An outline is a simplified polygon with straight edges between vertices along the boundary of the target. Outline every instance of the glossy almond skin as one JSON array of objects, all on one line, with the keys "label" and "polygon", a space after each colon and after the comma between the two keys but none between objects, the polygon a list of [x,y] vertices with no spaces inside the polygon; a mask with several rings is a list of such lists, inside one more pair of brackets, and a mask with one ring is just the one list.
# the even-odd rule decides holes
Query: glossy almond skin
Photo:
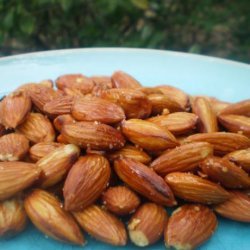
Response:
[{"label": "glossy almond skin", "polygon": [[94,122],[75,122],[77,123],[63,125],[61,132],[62,136],[69,142],[77,145],[84,149],[89,148],[96,150],[114,150],[119,149],[123,147],[125,143],[125,139],[119,131],[108,125]]},{"label": "glossy almond skin", "polygon": [[76,120],[81,121],[96,121],[101,122],[107,124],[112,124],[117,123],[126,118],[123,109],[118,105],[106,100],[96,97],[89,97],[87,98],[79,98],[75,101],[73,106],[72,107],[72,115]]},{"label": "glossy almond skin", "polygon": [[243,116],[239,115],[221,115],[217,118],[219,118],[219,122],[221,123],[223,127],[225,127],[228,131],[238,133],[236,132],[241,132],[245,135],[249,137],[250,137],[250,117]]},{"label": "glossy almond skin", "polygon": [[60,115],[55,118],[53,122],[54,126],[55,127],[57,131],[61,131],[62,128],[64,124],[71,124],[75,122],[75,120],[70,114],[66,114],[64,115]]},{"label": "glossy almond skin", "polygon": [[245,188],[250,188],[250,178],[246,172],[242,169],[231,162],[227,159],[225,158],[213,157],[209,157],[203,161],[200,165],[202,172],[206,174],[209,178],[215,182],[218,182],[223,186],[227,188],[233,189],[242,188],[247,189]]},{"label": "glossy almond skin", "polygon": [[223,109],[224,109],[230,105],[230,103],[228,102],[222,101],[218,99],[213,97],[209,97],[208,100],[210,104],[210,105],[217,116]]},{"label": "glossy almond skin", "polygon": [[8,238],[12,237],[21,232],[25,229],[27,222],[27,218],[26,213],[23,207],[22,201],[18,198],[14,198],[12,199],[0,202],[0,238]]},{"label": "glossy almond skin", "polygon": [[201,203],[206,204],[215,204],[223,202],[227,200],[230,196],[228,192],[219,185],[215,183],[201,178],[193,174],[189,173],[174,172],[169,174],[165,178],[165,180],[171,188],[176,196],[183,199],[188,201]]},{"label": "glossy almond skin", "polygon": [[172,133],[175,135],[181,135],[189,133],[193,131],[196,127],[197,122],[198,120],[198,116],[194,114],[185,112],[174,112],[176,113],[172,113],[165,115],[161,115],[149,118],[148,121],[152,122],[158,125],[167,129]]},{"label": "glossy almond skin", "polygon": [[12,93],[4,98],[2,102],[0,104],[0,122],[6,129],[11,128],[15,128],[23,122],[27,116],[31,109],[31,102],[30,98],[26,93],[19,91]]},{"label": "glossy almond skin", "polygon": [[32,222],[39,230],[53,239],[72,244],[83,245],[85,241],[77,224],[71,215],[63,209],[61,202],[53,195],[43,190],[36,189],[32,193],[28,195],[24,202],[24,206],[29,218]]},{"label": "glossy almond skin", "polygon": [[23,159],[29,150],[29,142],[25,136],[19,134],[13,133],[5,135],[1,137],[0,138],[0,161],[17,161]]},{"label": "glossy almond skin", "polygon": [[87,155],[80,158],[74,165],[70,171],[66,179],[63,190],[64,197],[65,203],[65,209],[72,211],[78,211],[83,209],[92,204],[101,194],[106,187],[107,187],[111,172],[110,166],[108,160],[104,157],[100,155]]},{"label": "glossy almond skin", "polygon": [[248,195],[238,191],[231,191],[230,194],[231,195],[230,199],[225,202],[215,206],[214,209],[218,214],[226,218],[242,222],[246,222],[250,223],[250,208],[249,210],[250,204],[250,198]]},{"label": "glossy almond skin", "polygon": [[164,176],[169,173],[173,172],[182,171],[180,172],[190,171],[196,168],[202,160],[209,156],[213,155],[213,147],[209,143],[205,142],[193,142],[195,143],[185,144],[175,148],[176,149],[169,150],[164,153],[154,160],[150,165],[159,175]]},{"label": "glossy almond skin", "polygon": [[136,246],[143,247],[151,245],[158,241],[162,237],[164,229],[166,225],[168,218],[167,214],[164,208],[154,203],[145,203],[138,208],[136,212],[132,216],[128,224],[128,230],[130,239]]},{"label": "glossy almond skin", "polygon": [[144,164],[148,164],[151,160],[151,157],[145,152],[141,149],[137,147],[129,145],[126,145],[121,149],[112,153],[108,154],[108,157],[110,161],[114,161],[115,159],[124,157],[133,159],[134,160],[138,161]]},{"label": "glossy almond skin", "polygon": [[88,78],[91,79],[94,83],[96,88],[96,86],[98,86],[105,87],[103,88],[107,89],[113,88],[113,83],[112,85],[111,77],[107,76],[98,75],[94,75],[94,76]]},{"label": "glossy almond skin", "polygon": [[40,172],[39,168],[37,168],[34,164],[23,162],[0,162],[0,201],[10,198],[19,192],[29,187],[38,179]]},{"label": "glossy almond skin", "polygon": [[17,132],[23,135],[32,142],[34,143],[45,142],[50,142],[54,141],[55,137],[55,132],[53,127],[51,123],[48,118],[39,113],[30,113],[24,123],[23,123],[16,128]]},{"label": "glossy almond skin", "polygon": [[122,159],[118,159],[114,161],[114,167],[115,171],[121,180],[123,181],[134,190],[147,198],[152,201],[160,205],[173,206],[177,204],[171,190],[161,177],[156,174],[153,170],[149,168],[145,165],[141,163],[128,158],[124,158]]},{"label": "glossy almond skin", "polygon": [[110,211],[118,215],[126,215],[131,213],[135,211],[135,210],[140,204],[140,200],[138,196],[131,190],[125,186],[114,186],[116,187],[111,187],[109,188],[103,193],[102,198],[104,206]]},{"label": "glossy almond skin", "polygon": [[231,104],[220,112],[221,116],[223,113],[223,115],[230,114],[241,115],[250,117],[250,99],[246,100],[245,100],[235,103]]},{"label": "glossy almond skin", "polygon": [[186,142],[190,142],[201,141],[210,143],[214,148],[214,153],[220,155],[224,155],[237,150],[244,149],[250,147],[250,139],[243,135],[234,133],[224,132],[216,132],[212,133],[200,133],[192,135],[188,137],[187,136]]},{"label": "glossy almond skin", "polygon": [[218,223],[215,215],[208,207],[201,205],[184,205],[180,207],[174,211],[169,219],[164,235],[165,244],[167,248],[172,248],[176,249],[187,250],[196,249],[200,245],[210,238],[216,229]]},{"label": "glossy almond skin", "polygon": [[168,130],[148,121],[137,119],[129,119],[131,120],[124,121],[122,122],[121,129],[123,134],[133,143],[138,145],[144,149],[150,151],[160,151],[164,150],[168,148],[172,148],[178,146],[178,142],[172,133],[168,131]]},{"label": "glossy almond skin", "polygon": [[143,119],[148,117],[151,113],[152,106],[146,95],[142,92],[140,90],[127,88],[115,88],[113,89],[112,89],[101,91],[100,96],[102,98],[110,101],[117,104],[122,107],[124,111],[127,118],[127,119],[134,118],[139,118]]},{"label": "glossy almond skin", "polygon": [[199,131],[203,133],[216,132],[218,131],[217,117],[209,102],[205,98],[201,97],[198,97],[194,99],[192,107],[192,111],[199,117],[198,128],[199,126]]},{"label": "glossy almond skin", "polygon": [[110,213],[100,207],[96,205],[92,205],[79,212],[74,212],[73,214],[80,226],[88,233],[93,237],[98,240],[115,246],[125,246],[127,242],[127,235],[124,224],[116,217]]},{"label": "glossy almond skin", "polygon": [[39,179],[38,184],[40,187],[45,188],[52,186],[61,181],[67,174],[70,169],[77,160],[79,156],[80,152],[80,150],[77,146],[72,144],[67,144],[69,145],[64,145],[54,150],[39,160],[36,164],[41,171],[42,171]]},{"label": "glossy almond skin", "polygon": [[21,85],[15,90],[20,91],[21,91],[25,92],[32,88],[37,86],[38,85],[47,87],[52,88],[53,88],[53,81],[51,80],[42,80],[41,82],[33,83],[25,83]]},{"label": "glossy almond skin", "polygon": [[134,78],[130,75],[122,71],[117,71],[113,73],[111,77],[111,80],[114,88],[137,88],[141,87],[141,84]]}]

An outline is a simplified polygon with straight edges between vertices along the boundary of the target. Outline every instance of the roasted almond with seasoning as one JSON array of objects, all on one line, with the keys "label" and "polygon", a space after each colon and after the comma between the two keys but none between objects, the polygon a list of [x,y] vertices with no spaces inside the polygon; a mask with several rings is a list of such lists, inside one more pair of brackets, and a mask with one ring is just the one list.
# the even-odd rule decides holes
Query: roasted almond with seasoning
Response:
[{"label": "roasted almond with seasoning", "polygon": [[107,124],[112,124],[117,123],[126,118],[123,109],[118,105],[106,100],[96,97],[87,97],[85,98],[80,98],[76,99],[72,107],[72,115],[76,120],[81,121],[96,121],[101,122]]},{"label": "roasted almond with seasoning", "polygon": [[214,153],[220,155],[224,155],[237,150],[244,149],[250,147],[250,139],[243,135],[235,133],[223,132],[215,132],[211,133],[200,133],[192,135],[186,138],[186,142],[190,143],[191,142],[198,142],[196,141],[206,142],[210,143],[214,148]]},{"label": "roasted almond with seasoning", "polygon": [[107,76],[95,75],[91,77],[88,78],[94,82],[95,86],[99,86],[103,87],[107,89],[113,88],[112,84],[111,77]]},{"label": "roasted almond with seasoning", "polygon": [[104,99],[108,100],[122,107],[124,111],[127,118],[127,119],[134,118],[139,118],[143,119],[148,117],[151,113],[152,106],[146,95],[144,93],[137,89],[121,88],[118,89],[116,88],[112,89],[106,90],[100,92],[100,97]]},{"label": "roasted almond with seasoning", "polygon": [[82,245],[85,243],[83,236],[78,226],[73,217],[69,213],[64,210],[62,205],[60,201],[53,195],[43,190],[36,189],[32,193],[28,195],[24,202],[24,206],[29,218],[36,227],[42,232],[46,235],[54,239],[67,243]]},{"label": "roasted almond with seasoning", "polygon": [[250,198],[248,195],[238,191],[231,191],[230,194],[230,199],[218,205],[214,206],[214,210],[220,215],[226,218],[242,222],[246,222],[250,223]]},{"label": "roasted almond with seasoning", "polygon": [[72,166],[77,160],[79,156],[80,152],[80,150],[77,146],[72,144],[67,144],[69,145],[64,145],[54,150],[39,160],[36,164],[41,170],[41,174],[39,180],[37,184],[43,188],[46,188],[54,185],[59,182],[65,177]]},{"label": "roasted almond with seasoning", "polygon": [[175,148],[167,151],[154,160],[151,164],[151,166],[159,175],[164,176],[169,173],[173,172],[182,171],[180,172],[190,171],[196,168],[202,160],[213,154],[213,149],[212,145],[206,142],[193,142],[195,143],[185,144]]},{"label": "roasted almond with seasoning", "polygon": [[125,140],[123,136],[119,131],[114,128],[110,126],[105,124],[101,124],[97,122],[75,122],[77,123],[63,125],[61,132],[62,136],[69,142],[77,145],[85,149],[90,148],[96,150],[114,150],[122,148],[125,144]]},{"label": "roasted almond with seasoning", "polygon": [[53,122],[54,125],[57,131],[61,131],[62,128],[64,124],[71,124],[75,122],[76,122],[73,117],[69,114],[64,114],[66,115],[60,115],[55,118]]},{"label": "roasted almond with seasoning", "polygon": [[19,192],[31,186],[38,178],[40,174],[40,169],[34,164],[23,162],[0,162],[0,201],[10,198]]},{"label": "roasted almond with seasoning", "polygon": [[115,159],[125,157],[130,158],[134,160],[138,161],[144,164],[146,164],[150,162],[151,161],[151,157],[145,152],[141,149],[137,147],[129,145],[126,145],[121,149],[112,153],[108,154],[108,158],[110,161],[114,161]]},{"label": "roasted almond with seasoning", "polygon": [[209,157],[203,161],[200,165],[201,168],[203,173],[207,175],[209,178],[215,182],[218,182],[223,186],[227,188],[233,189],[242,188],[247,189],[245,188],[250,188],[250,178],[246,172],[242,169],[231,162],[227,159],[225,158],[213,157]]},{"label": "roasted almond with seasoning", "polygon": [[215,214],[208,207],[201,205],[184,205],[180,207],[174,211],[169,219],[167,226],[164,233],[165,244],[167,248],[182,250],[188,250],[195,249],[211,237],[216,229],[218,223]]},{"label": "roasted almond with seasoning", "polygon": [[51,80],[42,80],[42,81],[35,83],[25,83],[21,85],[17,88],[17,91],[25,91],[23,92],[27,91],[32,88],[37,86],[38,85],[47,87],[52,88],[53,88],[53,81]]},{"label": "roasted almond with seasoning", "polygon": [[172,133],[175,135],[180,135],[189,133],[193,131],[196,127],[197,122],[198,120],[198,116],[194,114],[185,112],[174,112],[176,113],[172,113],[165,115],[161,115],[149,118],[148,121],[152,122],[158,125],[167,129]]},{"label": "roasted almond with seasoning", "polygon": [[192,110],[199,118],[198,127],[200,132],[205,133],[213,132],[217,132],[218,130],[217,118],[215,113],[210,104],[206,99],[201,97],[198,97],[194,99],[192,106]]},{"label": "roasted almond with seasoning", "polygon": [[227,200],[231,196],[228,192],[219,185],[213,182],[209,181],[190,173],[173,172],[169,174],[165,177],[165,180],[172,190],[175,196],[188,201],[201,203],[208,204],[215,204],[223,202]]},{"label": "roasted almond with seasoning", "polygon": [[241,115],[250,117],[250,99],[246,100],[245,100],[235,103],[231,104],[225,108],[220,112],[220,115],[233,114],[237,115]]},{"label": "roasted almond with seasoning", "polygon": [[24,123],[18,126],[16,130],[19,133],[23,135],[32,142],[34,143],[45,142],[50,142],[54,141],[55,137],[55,132],[50,120],[43,115],[39,113],[30,113]]},{"label": "roasted almond with seasoning", "polygon": [[124,158],[122,159],[118,159],[114,161],[114,167],[115,171],[121,180],[123,181],[134,190],[147,198],[152,201],[160,205],[173,206],[177,204],[175,200],[174,196],[171,190],[164,180],[159,176],[151,169],[145,165],[141,163],[128,158]]},{"label": "roasted almond with seasoning", "polygon": [[220,124],[227,130],[231,132],[236,132],[234,133],[240,132],[245,135],[249,137],[250,137],[250,117],[243,116],[239,115],[219,115],[218,119],[219,119]]},{"label": "roasted almond with seasoning", "polygon": [[224,109],[230,105],[230,103],[219,100],[218,99],[213,97],[209,97],[209,100],[208,98],[211,107],[212,107],[213,110],[216,115],[217,115]]},{"label": "roasted almond with seasoning", "polygon": [[131,190],[128,188],[124,186],[114,186],[116,187],[111,187],[106,190],[102,196],[103,203],[106,208],[110,211],[118,215],[126,215],[131,213],[135,211],[135,210],[140,204],[140,200],[138,196]]},{"label": "roasted almond with seasoning", "polygon": [[28,152],[29,150],[29,142],[27,138],[24,135],[13,133],[5,135],[1,137],[0,138],[0,161],[17,161],[23,159]]},{"label": "roasted almond with seasoning", "polygon": [[79,212],[74,212],[73,214],[79,224],[83,229],[85,231],[93,237],[98,240],[115,246],[125,246],[127,242],[127,235],[125,227],[123,223],[116,217],[102,208],[96,205],[92,205]]},{"label": "roasted almond with seasoning", "polygon": [[1,123],[6,129],[11,128],[15,128],[23,122],[26,118],[31,109],[31,101],[29,96],[25,93],[21,91],[17,91],[10,94],[3,99],[0,104],[0,117]]},{"label": "roasted almond with seasoning", "polygon": [[108,160],[104,157],[100,155],[86,155],[78,160],[71,169],[66,179],[63,190],[64,197],[65,203],[65,209],[72,211],[78,211],[83,209],[95,202],[96,200],[107,186],[110,178],[111,169]]},{"label": "roasted almond with seasoning", "polygon": [[27,222],[27,218],[26,213],[24,209],[22,201],[18,198],[12,198],[14,199],[7,200],[0,202],[0,238],[9,238],[14,236],[20,233],[25,229]]},{"label": "roasted almond with seasoning", "polygon": [[141,87],[141,84],[134,78],[130,75],[122,71],[117,71],[113,73],[111,77],[112,83],[114,88],[131,88],[133,89]]},{"label": "roasted almond with seasoning", "polygon": [[121,127],[122,133],[133,143],[138,145],[144,149],[150,151],[161,151],[166,149],[175,147],[179,145],[178,141],[176,139],[173,134],[166,129],[159,126],[151,122],[143,120],[137,119],[129,119],[131,120],[124,121],[122,122]]},{"label": "roasted almond with seasoning", "polygon": [[167,213],[163,207],[153,203],[145,203],[140,206],[137,210],[132,216],[128,224],[128,231],[130,239],[134,244],[140,247],[145,247],[153,244],[159,240],[162,236],[168,219]]}]

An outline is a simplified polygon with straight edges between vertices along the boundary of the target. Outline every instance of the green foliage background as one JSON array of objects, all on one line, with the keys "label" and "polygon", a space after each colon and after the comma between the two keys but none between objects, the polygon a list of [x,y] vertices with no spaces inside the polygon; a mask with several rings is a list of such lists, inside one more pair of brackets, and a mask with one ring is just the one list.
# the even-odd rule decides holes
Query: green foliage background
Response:
[{"label": "green foliage background", "polygon": [[109,47],[113,46],[136,47],[166,49],[211,55],[249,62],[250,58],[250,0],[244,0],[118,0],[0,0],[0,55],[6,55],[41,50],[84,47]]}]

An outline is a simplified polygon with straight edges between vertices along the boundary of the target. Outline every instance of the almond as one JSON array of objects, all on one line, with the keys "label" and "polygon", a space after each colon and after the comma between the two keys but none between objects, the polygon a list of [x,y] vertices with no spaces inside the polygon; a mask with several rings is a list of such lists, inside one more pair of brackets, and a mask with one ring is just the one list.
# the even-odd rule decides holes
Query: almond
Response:
[{"label": "almond", "polygon": [[141,87],[141,84],[134,78],[130,75],[122,71],[115,71],[111,77],[112,83],[114,88],[132,88],[132,89],[136,88]]},{"label": "almond", "polygon": [[38,183],[42,188],[46,188],[54,185],[59,182],[65,177],[72,166],[77,160],[79,156],[80,152],[80,150],[77,146],[72,144],[67,144],[69,145],[64,145],[54,150],[39,160],[36,164],[42,171],[39,179]]},{"label": "almond", "polygon": [[149,118],[148,121],[152,122],[158,125],[167,129],[172,133],[175,135],[180,135],[189,133],[193,131],[196,127],[197,122],[198,120],[198,116],[194,114],[185,112],[176,112],[169,114],[165,115],[161,115]]},{"label": "almond", "polygon": [[52,88],[53,88],[53,81],[51,80],[42,80],[41,82],[35,83],[27,83],[23,84],[17,88],[17,91],[21,91],[25,92],[32,88],[37,86],[38,85],[47,87]]},{"label": "almond", "polygon": [[186,250],[196,249],[200,245],[210,238],[216,229],[218,223],[215,214],[208,208],[202,205],[183,205],[173,212],[168,222],[164,235],[166,247],[169,248],[179,249]]},{"label": "almond", "polygon": [[18,198],[14,198],[12,199],[0,202],[0,238],[8,238],[12,237],[21,232],[25,229],[27,222],[27,218],[26,213],[24,209],[22,201]]},{"label": "almond", "polygon": [[207,157],[213,154],[213,147],[209,143],[205,142],[193,142],[195,143],[185,144],[175,148],[176,149],[169,150],[164,153],[154,160],[151,164],[151,166],[159,175],[164,176],[169,173],[179,171],[190,171],[199,165],[199,163]]},{"label": "almond", "polygon": [[169,174],[165,177],[165,180],[171,188],[176,196],[183,199],[188,201],[201,203],[208,204],[215,204],[220,203],[226,201],[230,197],[229,193],[225,190],[219,185],[210,181],[201,178],[193,174],[189,173],[174,172]]},{"label": "almond", "polygon": [[[7,130],[5,128],[1,123],[0,126],[0,137],[1,137],[6,134]],[[1,102],[0,105],[1,107]],[[0,109],[1,109],[1,108],[0,107]]]},{"label": "almond", "polygon": [[114,161],[114,167],[115,171],[119,177],[124,182],[137,192],[151,200],[156,203],[161,205],[172,206],[176,205],[176,202],[174,198],[173,194],[171,190],[161,177],[156,174],[153,170],[141,163],[128,158],[124,158],[122,159],[118,159]]},{"label": "almond", "polygon": [[15,128],[23,122],[27,116],[31,109],[31,101],[29,97],[24,92],[18,91],[12,93],[4,98],[2,102],[0,104],[0,110],[1,124],[5,126],[6,129],[11,128]]},{"label": "almond", "polygon": [[125,140],[120,132],[112,127],[108,125],[95,122],[78,122],[76,123],[63,125],[61,132],[62,136],[69,142],[77,145],[83,148],[90,148],[96,150],[113,150],[122,148],[125,144]]},{"label": "almond", "polygon": [[53,122],[53,123],[55,127],[58,131],[62,131],[61,130],[64,124],[71,124],[75,122],[74,118],[71,115],[67,114],[65,115],[60,115],[55,118]]},{"label": "almond", "polygon": [[224,155],[231,152],[238,150],[243,149],[250,147],[250,139],[243,135],[234,133],[224,132],[214,132],[212,133],[200,133],[192,135],[188,137],[187,136],[186,142],[190,142],[201,141],[210,143],[214,148],[215,153],[220,155]]},{"label": "almond", "polygon": [[122,133],[133,143],[138,145],[144,149],[150,151],[155,151],[164,150],[168,148],[172,148],[178,145],[179,144],[173,134],[166,129],[159,126],[151,122],[143,120],[137,119],[129,119],[131,120],[123,121],[122,124]]},{"label": "almond", "polygon": [[138,196],[131,190],[128,188],[124,186],[117,186],[115,187],[111,187],[107,189],[107,190],[102,196],[103,203],[106,208],[112,212],[118,215],[126,215],[131,213],[135,211],[135,210],[140,204],[140,200]]},{"label": "almond", "polygon": [[100,155],[87,155],[80,158],[74,165],[70,171],[66,179],[63,190],[65,205],[66,210],[71,210],[78,211],[92,204],[101,194],[106,187],[108,183],[110,176],[111,169],[108,160],[104,157]]},{"label": "almond", "polygon": [[202,172],[206,174],[210,179],[216,182],[218,182],[223,186],[227,188],[235,189],[238,188],[250,188],[250,178],[246,172],[236,165],[225,158],[213,157],[209,157],[203,161],[200,165]]},{"label": "almond", "polygon": [[1,137],[0,138],[0,161],[17,161],[23,159],[29,150],[29,142],[26,138],[25,136],[19,134],[13,133],[5,135]]},{"label": "almond", "polygon": [[136,245],[142,247],[148,246],[153,244],[159,240],[162,237],[164,229],[166,225],[168,218],[167,214],[163,207],[153,203],[145,203],[137,209],[135,213],[131,218],[128,224],[128,229],[130,240]]},{"label": "almond", "polygon": [[3,200],[7,199],[30,186],[34,183],[34,181],[38,179],[40,172],[40,171],[34,164],[23,162],[0,162],[0,201]]},{"label": "almond", "polygon": [[80,225],[83,229],[85,231],[98,240],[102,241],[115,246],[122,246],[126,245],[127,241],[127,234],[123,223],[115,216],[96,205],[92,205],[82,211],[72,213]]},{"label": "almond", "polygon": [[30,113],[24,123],[20,125],[16,129],[18,133],[22,134],[32,142],[34,143],[45,142],[50,142],[54,141],[55,137],[55,132],[51,123],[48,118],[39,113]]},{"label": "almond", "polygon": [[248,195],[238,191],[231,191],[230,194],[231,196],[229,200],[225,201],[225,202],[215,206],[214,208],[217,213],[222,216],[229,219],[238,221],[243,222],[250,222],[250,198]]},{"label": "almond", "polygon": [[66,138],[63,137],[63,135],[59,134],[56,140],[58,143],[63,144],[68,144],[68,140],[67,142]]},{"label": "almond", "polygon": [[76,244],[83,245],[85,241],[77,224],[71,215],[64,210],[60,201],[53,195],[47,192],[42,190],[36,189],[25,199],[24,203],[25,209],[30,219],[35,226],[46,235],[50,236],[52,238],[63,242]]},{"label": "almond", "polygon": [[72,115],[76,120],[83,121],[96,121],[101,122],[107,124],[112,124],[117,123],[126,118],[123,109],[118,105],[106,100],[96,97],[89,97],[87,98],[79,98],[75,101],[73,106],[72,107]]},{"label": "almond", "polygon": [[250,117],[250,99],[246,100],[231,104],[225,108],[220,112],[221,116],[223,113],[223,115],[230,114],[241,115]]},{"label": "almond", "polygon": [[88,78],[90,79],[94,82],[95,86],[99,86],[103,87],[107,89],[109,89],[113,87],[111,79],[111,77],[107,76],[102,76],[96,75]]}]

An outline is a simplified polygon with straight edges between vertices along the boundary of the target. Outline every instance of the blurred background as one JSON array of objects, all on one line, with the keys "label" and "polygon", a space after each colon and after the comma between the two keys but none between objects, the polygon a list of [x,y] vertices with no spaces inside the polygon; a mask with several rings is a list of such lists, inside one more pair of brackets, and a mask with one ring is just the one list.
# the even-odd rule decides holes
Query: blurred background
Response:
[{"label": "blurred background", "polygon": [[164,49],[209,55],[250,63],[250,0],[244,0],[117,0],[0,0],[0,56],[45,50],[69,48],[90,47],[132,47]]}]

